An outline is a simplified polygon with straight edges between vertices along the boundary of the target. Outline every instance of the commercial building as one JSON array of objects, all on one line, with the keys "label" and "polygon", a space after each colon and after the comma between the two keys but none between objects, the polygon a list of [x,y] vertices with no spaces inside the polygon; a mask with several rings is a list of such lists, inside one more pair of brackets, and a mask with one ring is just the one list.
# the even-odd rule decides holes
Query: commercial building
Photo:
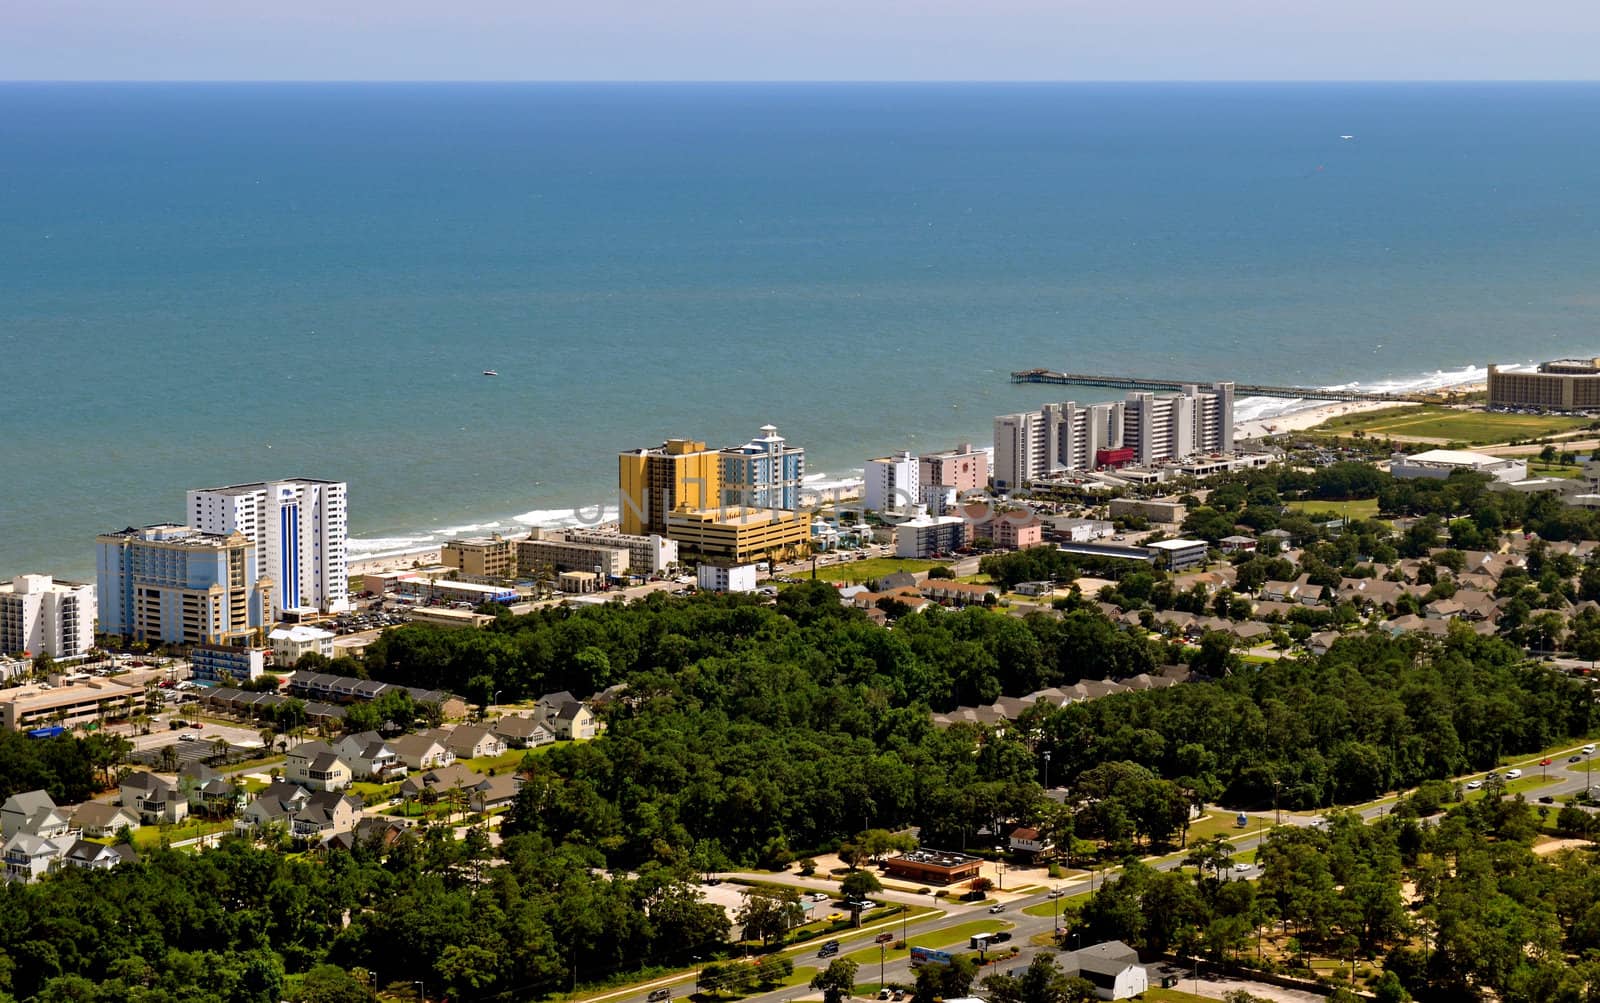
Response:
[{"label": "commercial building", "polygon": [[251,681],[260,677],[265,672],[266,656],[271,649],[252,646],[214,645],[197,645],[190,650],[189,656],[193,678],[202,681],[228,684]]},{"label": "commercial building", "polygon": [[1487,389],[1489,406],[1571,411],[1600,409],[1600,358],[1558,360],[1542,363],[1535,372],[1505,371],[1494,365],[1488,367]]},{"label": "commercial building", "polygon": [[520,575],[534,577],[542,570],[552,570],[556,572],[579,571],[594,573],[606,578],[621,578],[630,571],[631,554],[628,548],[576,542],[553,533],[547,538],[533,536],[517,543],[517,564]]},{"label": "commercial building", "polygon": [[560,532],[560,537],[569,543],[594,545],[628,550],[628,572],[638,575],[659,574],[678,564],[678,543],[660,534],[629,534],[599,529],[571,528]]},{"label": "commercial building", "polygon": [[1207,559],[1208,545],[1204,540],[1171,539],[1152,542],[1146,546],[1156,553],[1158,565],[1170,571],[1180,571],[1191,567],[1204,565]]},{"label": "commercial building", "polygon": [[142,711],[146,701],[144,687],[126,686],[111,679],[96,679],[58,686],[34,685],[0,690],[0,726],[16,730],[28,730],[55,725],[71,727],[103,719],[125,718]]},{"label": "commercial building", "polygon": [[[922,454],[919,458],[919,486],[924,490],[933,486],[941,486],[963,492],[984,490],[988,485],[989,459],[987,451],[975,449],[970,443],[961,443],[954,449]],[[927,503],[928,498],[918,497],[918,502]]]},{"label": "commercial building", "polygon": [[757,587],[757,569],[755,565],[724,566],[711,564],[701,564],[697,569],[697,583],[699,590],[715,592],[754,592]]},{"label": "commercial building", "polygon": [[619,518],[621,532],[625,534],[666,534],[667,514],[680,509],[705,509],[717,506],[722,498],[723,457],[719,451],[708,449],[703,441],[672,438],[659,447],[625,452],[619,455]]},{"label": "commercial building", "polygon": [[97,536],[98,605],[101,632],[131,640],[185,645],[255,643],[273,608],[273,582],[259,576],[255,545],[241,533],[213,534],[178,525],[158,525]]},{"label": "commercial building", "polygon": [[970,526],[967,520],[960,516],[932,516],[920,510],[916,516],[897,525],[895,531],[896,557],[911,559],[927,558],[937,554],[953,552],[967,543]]},{"label": "commercial building", "polygon": [[981,869],[982,859],[957,852],[928,849],[920,849],[889,858],[884,865],[885,872],[890,876],[903,878],[919,883],[947,885],[978,877]]},{"label": "commercial building", "polygon": [[476,578],[507,579],[516,577],[518,566],[518,541],[505,539],[499,533],[489,537],[469,538],[448,541],[441,546],[440,563],[457,571],[463,575]]},{"label": "commercial building", "polygon": [[559,590],[565,594],[582,595],[591,594],[597,592],[604,579],[594,572],[576,571],[564,571],[558,576],[557,583]]},{"label": "commercial building", "polygon": [[1045,405],[1041,410],[998,416],[994,422],[994,486],[1002,490],[1013,490],[1034,481],[1069,472],[1086,472],[1100,467],[1183,459],[1198,453],[1225,453],[1233,451],[1233,383],[1218,382],[1205,389],[1187,384],[1177,394],[1128,393],[1123,401],[1083,405],[1072,401]]},{"label": "commercial building", "polygon": [[1390,474],[1397,478],[1447,479],[1454,471],[1465,470],[1486,475],[1496,480],[1509,483],[1527,479],[1527,462],[1525,458],[1499,457],[1471,451],[1436,449],[1410,455],[1394,454],[1390,462]]},{"label": "commercial building", "polygon": [[799,508],[804,468],[804,449],[788,446],[774,425],[761,426],[759,435],[746,444],[721,450],[721,498],[723,506],[793,511]]},{"label": "commercial building", "polygon": [[447,580],[420,574],[400,576],[389,581],[387,590],[397,596],[423,600],[468,603],[474,606],[486,603],[513,603],[519,598],[515,589],[469,582]]},{"label": "commercial building", "polygon": [[1108,512],[1112,519],[1135,517],[1142,518],[1149,522],[1162,524],[1183,522],[1187,514],[1187,509],[1185,505],[1175,500],[1127,498],[1120,498],[1109,501]]},{"label": "commercial building", "polygon": [[58,582],[48,575],[24,574],[0,585],[0,654],[23,654],[61,659],[83,655],[94,647],[94,630],[96,615],[96,591],[94,585],[69,582]]},{"label": "commercial building", "polygon": [[186,518],[201,532],[220,534],[240,533],[256,547],[257,577],[275,582],[276,591],[271,617],[280,620],[283,610],[335,612],[349,610],[349,582],[347,558],[347,485],[343,482],[307,479],[289,479],[188,491],[186,501]]},{"label": "commercial building", "polygon": [[903,512],[922,502],[920,490],[920,460],[908,451],[902,451],[892,456],[868,460],[864,470],[863,504],[866,510],[880,512]]},{"label": "commercial building", "polygon": [[667,535],[678,542],[684,551],[715,563],[746,564],[766,560],[783,560],[802,555],[808,550],[810,541],[810,519],[806,514],[792,511],[740,508],[718,511],[675,511],[668,515]]}]

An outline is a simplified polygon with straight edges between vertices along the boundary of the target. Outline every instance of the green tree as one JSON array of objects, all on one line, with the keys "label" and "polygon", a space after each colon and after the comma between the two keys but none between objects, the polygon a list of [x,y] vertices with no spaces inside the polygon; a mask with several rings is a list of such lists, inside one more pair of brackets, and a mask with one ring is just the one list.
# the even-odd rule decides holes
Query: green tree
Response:
[{"label": "green tree", "polygon": [[861,870],[849,873],[840,883],[840,889],[842,897],[847,900],[864,900],[870,895],[883,889],[881,881],[870,871]]},{"label": "green tree", "polygon": [[827,968],[815,974],[810,981],[810,988],[822,991],[824,1003],[838,1003],[852,994],[855,982],[855,976],[859,967],[858,963],[848,958],[836,958],[829,963]]}]

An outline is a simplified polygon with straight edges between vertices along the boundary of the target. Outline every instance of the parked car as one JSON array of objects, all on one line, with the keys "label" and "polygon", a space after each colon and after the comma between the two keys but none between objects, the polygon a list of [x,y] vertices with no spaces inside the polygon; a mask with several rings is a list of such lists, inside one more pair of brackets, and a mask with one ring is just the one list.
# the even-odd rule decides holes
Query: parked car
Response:
[{"label": "parked car", "polygon": [[183,733],[178,736],[178,741],[189,742],[194,742],[199,740],[199,736],[192,733]]},{"label": "parked car", "polygon": [[1479,780],[1471,780],[1466,785],[1466,789],[1471,790],[1476,790],[1482,788],[1483,782]]},{"label": "parked car", "polygon": [[1568,758],[1568,763],[1576,763],[1582,761],[1583,756],[1579,755],[1573,755]]},{"label": "parked car", "polygon": [[1554,804],[1554,797],[1549,795],[1545,795],[1538,798],[1539,803],[1544,804]]},{"label": "parked car", "polygon": [[998,931],[990,935],[988,939],[990,943],[1003,943],[1012,940],[1012,933],[1008,931]]}]

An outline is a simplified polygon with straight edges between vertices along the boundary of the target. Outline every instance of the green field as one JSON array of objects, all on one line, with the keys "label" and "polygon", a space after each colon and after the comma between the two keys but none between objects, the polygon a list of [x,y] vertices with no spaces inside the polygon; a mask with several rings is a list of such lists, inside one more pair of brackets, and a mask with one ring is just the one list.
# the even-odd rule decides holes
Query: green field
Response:
[{"label": "green field", "polygon": [[1332,513],[1339,517],[1354,520],[1367,520],[1375,518],[1379,510],[1378,502],[1376,498],[1341,501],[1304,500],[1287,502],[1288,508],[1304,513]]},{"label": "green field", "polygon": [[1582,469],[1576,465],[1562,466],[1558,464],[1547,464],[1539,462],[1530,462],[1528,466],[1529,478],[1547,477],[1551,478],[1578,479],[1582,474]]},{"label": "green field", "polygon": [[1460,410],[1437,406],[1426,406],[1390,408],[1336,417],[1316,427],[1314,431],[1348,436],[1359,431],[1370,437],[1418,438],[1473,444],[1499,443],[1514,439],[1531,439],[1579,429],[1590,424],[1590,419],[1557,415],[1522,415]]},{"label": "green field", "polygon": [[[899,572],[917,573],[926,571],[942,563],[930,560],[887,558],[871,558],[817,568],[817,578],[824,581],[863,582]],[[799,572],[796,576],[803,579],[809,578],[809,570]]]}]

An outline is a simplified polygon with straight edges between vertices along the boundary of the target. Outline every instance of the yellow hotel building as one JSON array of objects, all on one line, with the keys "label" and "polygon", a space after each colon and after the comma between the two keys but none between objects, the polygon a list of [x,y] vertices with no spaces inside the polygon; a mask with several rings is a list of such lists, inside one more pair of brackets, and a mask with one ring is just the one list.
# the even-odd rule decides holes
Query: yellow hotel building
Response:
[{"label": "yellow hotel building", "polygon": [[641,535],[654,533],[668,536],[669,514],[681,509],[708,509],[719,505],[721,490],[721,460],[719,451],[707,448],[705,442],[685,439],[671,439],[658,448],[633,450],[619,454],[620,533]]},{"label": "yellow hotel building", "polygon": [[810,539],[810,519],[807,513],[772,509],[727,508],[720,510],[678,510],[667,513],[667,537],[677,541],[683,549],[708,560],[745,564],[765,559],[782,560],[802,555],[808,550]]}]

